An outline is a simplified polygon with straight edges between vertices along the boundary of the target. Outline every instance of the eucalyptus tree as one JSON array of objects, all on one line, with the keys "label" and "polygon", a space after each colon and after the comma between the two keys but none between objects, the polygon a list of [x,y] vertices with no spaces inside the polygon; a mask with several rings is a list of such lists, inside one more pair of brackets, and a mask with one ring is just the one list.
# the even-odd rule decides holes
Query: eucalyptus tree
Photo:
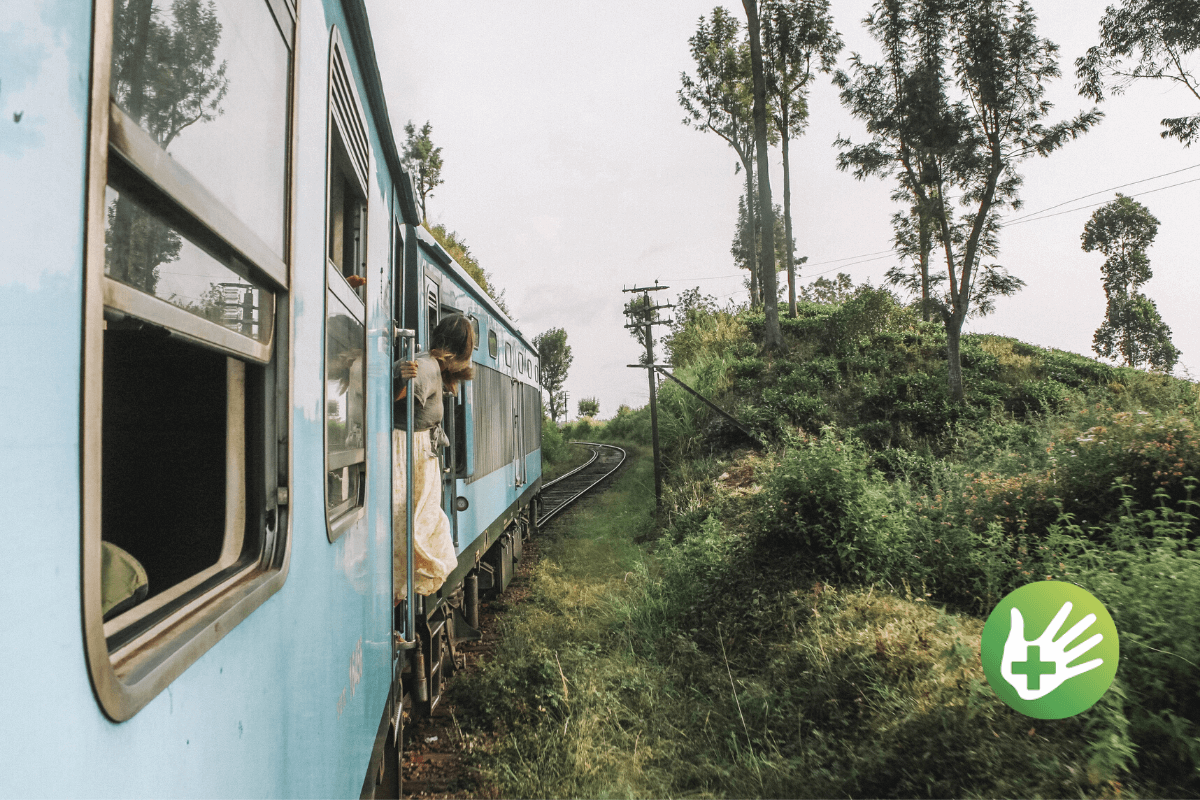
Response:
[{"label": "eucalyptus tree", "polygon": [[[746,242],[752,238],[761,249],[761,236],[747,237],[747,230],[750,225],[746,195],[741,195],[738,200],[738,209],[737,224],[734,236],[731,242],[730,252],[738,269],[747,269],[751,263],[761,263],[761,253],[747,251]],[[784,215],[780,205],[774,204],[775,230],[774,231],[777,272],[780,265],[786,264],[787,256],[786,249],[788,240],[785,234]]]},{"label": "eucalyptus tree", "polygon": [[441,171],[443,166],[442,147],[433,145],[431,137],[432,128],[429,120],[418,130],[410,120],[405,127],[406,140],[401,158],[402,166],[415,178],[421,206],[422,221],[428,225],[426,205],[427,197],[431,195],[436,187],[442,184]]},{"label": "eucalyptus tree", "polygon": [[1097,354],[1107,358],[1122,357],[1127,365],[1134,367],[1146,364],[1155,369],[1171,372],[1180,354],[1171,341],[1171,330],[1162,320],[1154,303],[1137,290],[1153,276],[1146,250],[1153,243],[1160,222],[1144,205],[1129,197],[1118,194],[1116,200],[1096,210],[1085,226],[1081,239],[1084,252],[1098,251],[1108,257],[1102,266],[1106,299],[1106,318],[1095,333],[1093,348]]},{"label": "eucalyptus tree", "polygon": [[780,351],[784,345],[779,325],[774,232],[775,218],[771,194],[769,171],[769,146],[767,98],[757,0],[742,0],[748,21],[747,32],[750,44],[753,85],[753,115],[758,174],[758,216],[762,230],[760,270],[762,275],[763,305],[765,318],[763,348],[767,351]]},{"label": "eucalyptus tree", "polygon": [[[1188,57],[1200,49],[1200,0],[1122,0],[1121,4],[1109,6],[1100,22],[1100,44],[1092,47],[1075,62],[1080,93],[1098,102],[1104,99],[1105,93],[1121,94],[1134,82],[1140,80],[1158,80],[1183,86],[1196,100],[1200,100],[1200,82],[1188,67]],[[1161,119],[1162,137],[1178,139],[1186,146],[1200,139],[1200,113],[1186,116]]]},{"label": "eucalyptus tree", "polygon": [[[1045,123],[1053,105],[1044,99],[1048,82],[1060,76],[1056,45],[1036,34],[1036,16],[1027,0],[879,0],[865,24],[884,49],[885,65],[872,65],[855,56],[849,74],[838,74],[844,104],[866,123],[872,141],[858,146],[841,137],[839,165],[858,176],[895,174],[918,208],[932,220],[932,235],[945,260],[946,291],[931,300],[947,332],[948,389],[955,402],[964,398],[960,353],[962,327],[968,316],[990,312],[996,297],[1013,294],[1024,284],[997,265],[982,261],[999,253],[1000,211],[1020,208],[1018,165],[1030,157],[1050,155],[1097,124],[1103,115],[1094,109],[1054,124]],[[951,190],[959,194],[960,217],[947,200]]]},{"label": "eucalyptus tree", "polygon": [[940,3],[878,2],[863,23],[881,47],[884,57],[879,64],[867,64],[858,53],[851,55],[849,72],[837,71],[834,81],[842,90],[842,102],[857,116],[865,120],[872,140],[859,146],[840,136],[834,144],[841,148],[836,167],[859,178],[892,175],[898,182],[892,200],[909,203],[909,209],[893,216],[896,248],[901,255],[916,265],[917,275],[897,266],[888,272],[889,281],[920,294],[922,317],[929,322],[933,306],[931,291],[939,281],[929,270],[935,227],[934,202],[939,196],[938,176],[947,172],[966,121],[954,117],[962,108],[948,106],[945,93],[949,19]]},{"label": "eucalyptus tree", "polygon": [[540,363],[539,374],[539,382],[548,394],[548,411],[553,421],[557,422],[560,416],[565,417],[567,410],[567,396],[564,386],[568,371],[573,361],[572,347],[567,343],[567,334],[564,328],[552,328],[534,337],[533,342],[538,351]]},{"label": "eucalyptus tree", "polygon": [[772,121],[781,143],[784,187],[783,198],[784,234],[786,238],[785,256],[789,290],[789,316],[797,316],[794,253],[795,249],[791,208],[791,183],[789,142],[803,133],[808,117],[808,94],[815,72],[831,73],[836,63],[836,58],[842,47],[841,37],[834,28],[828,0],[769,0],[763,5],[762,35],[768,92],[773,101]]},{"label": "eucalyptus tree", "polygon": [[[725,140],[740,158],[737,168],[745,171],[748,196],[754,196],[754,131],[752,115],[753,93],[749,45],[741,35],[740,22],[726,9],[718,5],[712,11],[711,20],[701,16],[695,34],[688,40],[696,68],[696,77],[681,72],[681,86],[676,95],[686,114],[682,124],[701,130],[713,132]],[[750,262],[751,302],[755,306],[760,300],[759,271],[756,264]],[[746,252],[755,252],[755,213],[751,208],[751,224],[747,229]]]}]

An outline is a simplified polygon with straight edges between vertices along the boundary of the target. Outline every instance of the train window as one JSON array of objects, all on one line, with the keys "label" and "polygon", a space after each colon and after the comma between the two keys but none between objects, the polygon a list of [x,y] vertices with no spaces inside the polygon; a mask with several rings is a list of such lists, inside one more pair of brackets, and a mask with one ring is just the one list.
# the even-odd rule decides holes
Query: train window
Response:
[{"label": "train window", "polygon": [[488,348],[490,357],[494,359],[498,357],[498,337],[496,331],[489,329],[488,334]]},{"label": "train window", "polygon": [[335,28],[330,51],[329,80],[329,121],[326,301],[325,348],[325,432],[327,536],[332,542],[364,514],[366,481],[365,418],[365,267],[367,211],[366,193],[369,159],[365,119],[339,37]]},{"label": "train window", "polygon": [[294,19],[293,7],[264,0],[210,0],[197,16],[189,5],[159,0],[114,0],[111,16],[94,25],[84,325],[82,463],[83,511],[82,577],[86,652],[93,685],[103,710],[113,721],[128,719],[284,583],[289,478],[287,340],[289,273],[287,245]]},{"label": "train window", "polygon": [[480,343],[480,324],[478,318],[473,315],[469,317],[474,331],[474,349],[478,350]]},{"label": "train window", "polygon": [[440,289],[440,285],[426,278],[426,319],[427,327],[426,331],[428,338],[423,344],[426,350],[430,347],[429,340],[431,340],[433,332],[440,318],[439,311],[440,306],[439,301]]},{"label": "train window", "polygon": [[505,343],[505,362],[507,366],[512,366],[513,350],[511,343]]}]

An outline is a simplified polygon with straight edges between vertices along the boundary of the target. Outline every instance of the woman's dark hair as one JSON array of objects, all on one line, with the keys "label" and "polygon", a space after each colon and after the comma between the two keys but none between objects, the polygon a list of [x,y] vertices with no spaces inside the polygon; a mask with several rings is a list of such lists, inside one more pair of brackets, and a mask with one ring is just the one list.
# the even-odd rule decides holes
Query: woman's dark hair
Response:
[{"label": "woman's dark hair", "polygon": [[432,332],[429,352],[440,364],[444,382],[455,387],[460,380],[469,380],[473,378],[473,368],[471,362],[471,356],[475,346],[473,326],[468,318],[461,314],[452,314],[441,319]]}]

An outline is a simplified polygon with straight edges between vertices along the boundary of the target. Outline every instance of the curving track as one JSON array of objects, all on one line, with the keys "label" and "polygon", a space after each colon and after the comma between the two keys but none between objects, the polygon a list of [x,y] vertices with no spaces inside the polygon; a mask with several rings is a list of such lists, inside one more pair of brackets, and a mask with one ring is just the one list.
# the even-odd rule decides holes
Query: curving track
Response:
[{"label": "curving track", "polygon": [[542,511],[536,523],[540,527],[615,472],[622,464],[626,457],[625,450],[612,445],[587,442],[573,442],[591,448],[593,453],[592,458],[583,465],[548,483],[543,485],[540,495]]}]

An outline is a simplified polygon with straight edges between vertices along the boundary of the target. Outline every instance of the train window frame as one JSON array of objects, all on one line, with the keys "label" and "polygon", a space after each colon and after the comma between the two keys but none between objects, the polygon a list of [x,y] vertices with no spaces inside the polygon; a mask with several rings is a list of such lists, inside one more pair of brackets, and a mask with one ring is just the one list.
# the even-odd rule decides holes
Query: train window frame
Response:
[{"label": "train window frame", "polygon": [[473,350],[478,350],[480,346],[480,320],[474,315],[468,315],[472,325],[474,333],[474,345]]},{"label": "train window frame", "polygon": [[504,348],[505,354],[505,358],[504,358],[506,366],[512,367],[513,363],[513,348],[511,343],[505,342]]},{"label": "train window frame", "polygon": [[499,349],[498,336],[496,331],[489,326],[488,333],[488,350],[490,358],[494,359],[498,359]]},{"label": "train window frame", "polygon": [[[371,152],[365,115],[338,27],[331,26],[327,78],[326,144],[325,297],[323,349],[324,409],[331,408],[330,386],[336,379],[350,400],[353,390],[353,360],[348,363],[345,383],[330,371],[335,366],[340,374],[342,364],[333,365],[329,352],[333,315],[338,309],[346,311],[349,324],[361,326],[361,356],[358,360],[360,405],[358,409],[360,447],[348,446],[334,453],[330,437],[330,414],[323,414],[324,504],[328,542],[334,543],[365,515],[367,505],[366,394],[366,267],[369,208],[368,178],[370,174]],[[358,239],[346,239],[345,199],[356,191],[358,200]],[[347,404],[337,410],[346,417],[344,430],[352,430],[352,411]],[[339,208],[342,212],[341,241],[337,241]],[[361,285],[353,286],[349,279],[354,276],[364,279]],[[341,488],[341,497],[334,499],[330,496],[334,488]]]},{"label": "train window frame", "polygon": [[[294,5],[261,0],[259,23],[276,29],[282,38],[286,62],[277,95],[282,104],[281,253],[277,253],[199,179],[175,160],[114,101],[111,83],[116,35],[114,0],[97,0],[94,5],[87,153],[80,451],[81,612],[87,669],[99,707],[113,722],[127,721],[285,584],[291,556],[291,439],[292,354],[291,349],[292,213],[295,203],[296,108],[298,95]],[[142,347],[148,341],[171,343],[167,351],[202,354],[211,368],[224,370],[223,408],[215,413],[226,439],[211,446],[223,464],[224,508],[214,512],[224,520],[217,560],[145,599],[112,608],[106,621],[103,611],[106,551],[103,525],[106,491],[125,499],[134,490],[106,487],[101,476],[106,457],[129,459],[128,452],[105,447],[105,384],[110,368],[127,370],[132,361],[105,363],[109,331],[132,342],[131,353],[155,358],[155,346]],[[106,236],[110,186],[148,207],[141,212],[171,229],[259,292],[256,318],[219,322],[107,275]],[[149,378],[146,385],[186,392],[187,386]],[[122,403],[113,398],[109,414],[121,414]],[[150,424],[172,417],[166,407]],[[190,463],[183,447],[177,463]],[[197,556],[184,553],[184,561],[194,564]]]}]

